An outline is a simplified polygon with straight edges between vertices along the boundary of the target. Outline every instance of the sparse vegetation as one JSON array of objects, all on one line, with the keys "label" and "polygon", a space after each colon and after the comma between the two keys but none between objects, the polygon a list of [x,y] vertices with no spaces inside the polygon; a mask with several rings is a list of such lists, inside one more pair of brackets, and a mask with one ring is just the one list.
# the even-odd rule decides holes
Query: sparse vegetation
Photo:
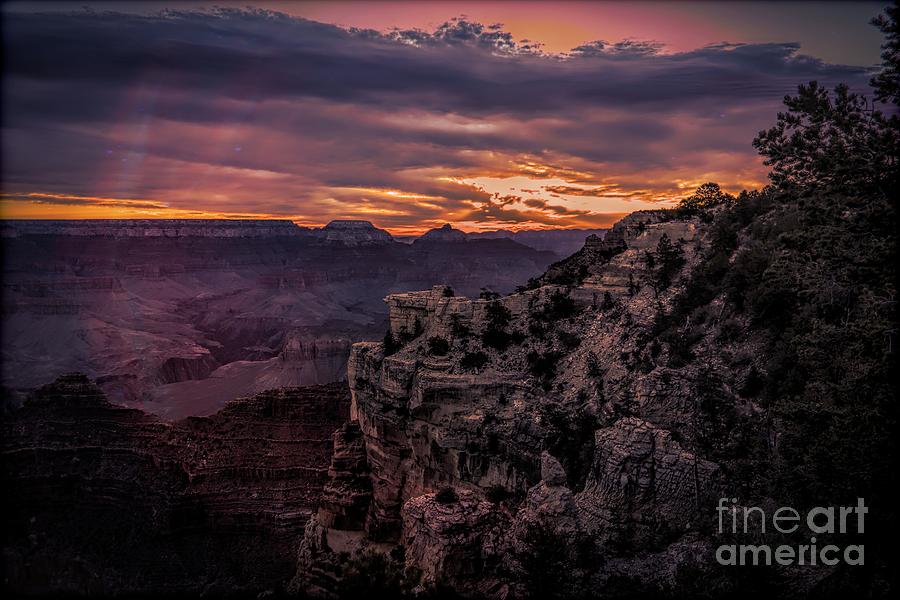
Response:
[{"label": "sparse vegetation", "polygon": [[442,504],[451,504],[455,503],[459,501],[459,497],[456,491],[450,486],[446,486],[436,493],[435,498],[436,501]]},{"label": "sparse vegetation", "polygon": [[397,352],[401,348],[401,344],[396,339],[389,328],[383,339],[384,355],[389,356]]},{"label": "sparse vegetation", "polygon": [[557,365],[562,355],[554,351],[539,352],[534,350],[529,352],[526,358],[529,370],[532,376],[538,379],[544,389],[549,390],[552,384],[552,380],[556,375],[556,371]]},{"label": "sparse vegetation", "polygon": [[546,323],[552,323],[575,316],[578,312],[576,304],[569,294],[559,290],[554,290],[549,296],[543,305],[540,309],[532,312],[530,316],[531,320]]},{"label": "sparse vegetation", "polygon": [[506,350],[513,342],[513,338],[506,329],[512,319],[512,315],[509,309],[500,302],[495,300],[487,305],[486,314],[486,327],[482,334],[482,342],[485,347],[492,348],[502,352]]},{"label": "sparse vegetation", "polygon": [[668,235],[664,233],[659,240],[654,252],[645,251],[645,262],[647,274],[647,281],[657,296],[671,285],[673,278],[681,269],[685,262],[683,250],[677,245],[673,244]]},{"label": "sparse vegetation", "polygon": [[429,338],[427,342],[428,346],[428,353],[433,356],[446,356],[450,349],[450,343],[445,339],[438,336],[434,336]]},{"label": "sparse vegetation", "polygon": [[453,337],[459,339],[467,339],[471,334],[471,330],[469,326],[462,322],[460,315],[456,314],[452,314],[450,322],[450,332]]},{"label": "sparse vegetation", "polygon": [[578,334],[564,330],[559,330],[557,333],[557,338],[561,346],[565,352],[570,352],[577,348],[581,343],[581,338]]},{"label": "sparse vegetation", "polygon": [[489,363],[489,357],[483,351],[475,351],[473,352],[466,352],[463,356],[460,362],[461,367],[468,370],[479,370]]}]

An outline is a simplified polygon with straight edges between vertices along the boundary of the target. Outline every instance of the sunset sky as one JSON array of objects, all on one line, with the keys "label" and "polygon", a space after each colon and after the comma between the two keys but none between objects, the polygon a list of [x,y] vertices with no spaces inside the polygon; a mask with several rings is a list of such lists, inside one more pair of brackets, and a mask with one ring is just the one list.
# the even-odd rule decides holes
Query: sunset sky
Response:
[{"label": "sunset sky", "polygon": [[665,206],[703,182],[716,181],[732,192],[765,184],[765,170],[750,144],[756,132],[772,124],[783,97],[803,81],[844,82],[863,93],[879,56],[880,33],[867,22],[884,8],[884,3],[730,3],[344,2],[139,2],[11,3],[3,6],[2,218],[275,217],[317,226],[336,218],[366,219],[397,234],[415,233],[450,221],[467,230],[506,228],[602,227],[633,210]]}]

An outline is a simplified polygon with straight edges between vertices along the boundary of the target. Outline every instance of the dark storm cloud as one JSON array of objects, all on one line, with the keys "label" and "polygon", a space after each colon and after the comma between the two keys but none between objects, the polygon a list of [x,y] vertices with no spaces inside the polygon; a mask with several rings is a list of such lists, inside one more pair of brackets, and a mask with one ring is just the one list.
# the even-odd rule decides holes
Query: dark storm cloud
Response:
[{"label": "dark storm cloud", "polygon": [[[778,96],[805,79],[861,83],[866,79],[863,68],[830,65],[800,54],[797,44],[723,44],[674,55],[662,55],[656,46],[635,42],[595,47],[590,53],[578,48],[568,60],[543,56],[529,47],[521,49],[505,33],[459,20],[433,31],[384,35],[369,31],[354,31],[272,13],[224,10],[213,13],[166,13],[158,17],[105,13],[8,14],[4,34],[6,48],[4,66],[9,77],[45,82],[90,83],[121,88],[141,81],[151,71],[161,83],[181,90],[214,92],[233,98],[315,97],[346,101],[400,104],[446,110],[525,112],[575,108],[580,105],[619,107],[637,102],[737,100]],[[98,106],[79,102],[76,96],[74,106],[96,116]],[[72,110],[73,103],[55,105],[62,111]]]},{"label": "dark storm cloud", "polygon": [[[542,54],[538,45],[516,41],[499,26],[453,20],[431,32],[350,30],[264,11],[227,9],[208,12],[164,12],[156,16],[93,12],[30,14],[17,12],[4,15],[3,180],[19,190],[163,198],[185,204],[191,189],[200,208],[291,212],[319,219],[359,192],[342,188],[380,188],[427,196],[405,204],[374,192],[359,201],[360,214],[384,209],[383,222],[414,224],[416,219],[440,217],[440,210],[518,223],[538,212],[582,217],[586,212],[530,198],[522,211],[490,201],[491,193],[446,179],[511,174],[509,165],[524,156],[549,164],[564,164],[588,173],[587,179],[621,175],[634,182],[642,172],[658,186],[673,186],[662,172],[691,168],[701,173],[718,172],[754,158],[748,142],[772,117],[782,97],[802,81],[843,82],[864,90],[869,73],[863,68],[827,64],[802,54],[796,44],[722,44],[670,55],[653,42],[593,42],[562,56]],[[217,206],[201,192],[215,189],[225,199]]]}]

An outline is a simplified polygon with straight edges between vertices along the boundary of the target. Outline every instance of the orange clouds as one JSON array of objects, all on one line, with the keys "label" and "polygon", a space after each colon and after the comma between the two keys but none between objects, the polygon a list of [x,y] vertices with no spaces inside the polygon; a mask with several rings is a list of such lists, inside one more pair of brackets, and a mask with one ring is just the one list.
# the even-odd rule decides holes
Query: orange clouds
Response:
[{"label": "orange clouds", "polygon": [[173,208],[164,203],[150,200],[141,200],[55,194],[34,192],[21,194],[0,194],[0,218],[5,219],[133,219],[166,218],[212,219],[285,218],[276,215],[228,213]]},{"label": "orange clouds", "polygon": [[[659,52],[656,44],[597,42],[563,56],[548,56],[500,27],[468,20],[442,21],[429,30],[360,31],[259,11],[225,10],[140,16],[111,12],[8,14],[4,39],[3,195],[0,212],[4,218],[252,216],[285,218],[316,226],[337,218],[366,219],[393,232],[414,233],[452,221],[470,229],[606,226],[618,214],[669,205],[704,181],[718,181],[728,192],[764,184],[766,171],[749,143],[755,133],[770,124],[783,96],[804,78],[866,85],[866,69],[827,64],[800,54],[796,44],[724,44],[679,53]],[[531,4],[518,15],[531,20]]]}]

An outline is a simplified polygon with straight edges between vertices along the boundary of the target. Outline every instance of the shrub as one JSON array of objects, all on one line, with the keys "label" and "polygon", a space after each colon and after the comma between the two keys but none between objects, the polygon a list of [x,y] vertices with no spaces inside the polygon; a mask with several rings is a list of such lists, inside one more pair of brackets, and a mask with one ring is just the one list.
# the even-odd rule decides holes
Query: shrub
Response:
[{"label": "shrub", "polygon": [[487,325],[482,335],[482,343],[486,346],[497,350],[501,352],[505,351],[513,341],[512,336],[505,330],[512,319],[511,311],[501,303],[496,300],[487,305],[486,316]]},{"label": "shrub", "polygon": [[545,316],[548,321],[556,321],[572,317],[578,312],[574,300],[568,295],[558,290],[553,292],[550,296],[548,303],[545,307]]},{"label": "shrub", "polygon": [[401,347],[400,342],[396,340],[392,333],[392,332],[389,328],[383,339],[384,352],[385,356],[391,355],[397,352]]},{"label": "shrub", "polygon": [[511,322],[512,318],[511,311],[504,305],[496,300],[487,305],[486,316],[487,326],[490,328],[503,329]]},{"label": "shrub", "polygon": [[636,282],[632,273],[629,273],[628,280],[628,292],[629,296],[633,296],[640,290],[640,286]]},{"label": "shrub", "polygon": [[508,498],[509,494],[506,489],[502,486],[498,485],[493,485],[487,490],[485,495],[489,502],[494,504],[498,504],[502,502]]},{"label": "shrub", "polygon": [[525,285],[517,286],[515,290],[517,294],[518,293],[523,293],[523,292],[539,288],[541,284],[539,280],[533,277],[528,279],[527,283]]},{"label": "shrub", "polygon": [[450,330],[453,337],[463,339],[468,338],[471,334],[471,330],[467,325],[462,322],[460,315],[456,314],[451,316]]},{"label": "shrub", "polygon": [[510,345],[512,341],[510,334],[503,330],[491,328],[487,328],[482,335],[482,344],[487,347],[497,350],[499,352],[504,352]]},{"label": "shrub", "polygon": [[602,381],[603,372],[600,366],[598,358],[594,352],[589,352],[587,356],[587,375],[592,379]]},{"label": "shrub", "polygon": [[532,350],[527,356],[527,361],[530,373],[536,378],[540,380],[545,389],[549,389],[550,382],[556,375],[556,369],[558,362],[561,357],[560,353],[552,351],[541,353]]},{"label": "shrub", "polygon": [[427,341],[429,354],[436,356],[444,356],[449,352],[450,346],[449,342],[441,337],[435,336],[428,339]]},{"label": "shrub", "polygon": [[454,297],[455,293],[451,286],[445,286],[443,290],[443,296],[446,297]]},{"label": "shrub", "polygon": [[557,290],[552,292],[540,310],[533,312],[530,316],[532,321],[543,322],[554,322],[575,316],[578,312],[574,300],[567,293]]},{"label": "shrub", "polygon": [[761,392],[765,385],[765,381],[763,377],[755,366],[751,366],[743,382],[738,390],[738,392],[742,397],[749,398],[756,396]]},{"label": "shrub", "polygon": [[442,504],[450,504],[458,502],[459,498],[455,490],[451,486],[446,486],[439,491],[435,496],[436,501]]},{"label": "shrub", "polygon": [[528,331],[531,336],[539,340],[543,339],[546,333],[545,327],[542,322],[537,320],[531,319],[528,324]]},{"label": "shrub", "polygon": [[570,352],[578,347],[581,343],[581,338],[578,334],[562,330],[558,330],[557,337],[561,345],[566,352]]},{"label": "shrub", "polygon": [[473,352],[468,352],[461,358],[460,366],[465,369],[481,369],[487,364],[489,360],[487,355],[481,351],[477,351]]},{"label": "shrub", "polygon": [[[616,301],[608,291],[604,291],[603,298],[599,307],[602,311],[608,311],[616,306]],[[630,273],[628,277],[632,277],[631,282],[634,279]]]}]

